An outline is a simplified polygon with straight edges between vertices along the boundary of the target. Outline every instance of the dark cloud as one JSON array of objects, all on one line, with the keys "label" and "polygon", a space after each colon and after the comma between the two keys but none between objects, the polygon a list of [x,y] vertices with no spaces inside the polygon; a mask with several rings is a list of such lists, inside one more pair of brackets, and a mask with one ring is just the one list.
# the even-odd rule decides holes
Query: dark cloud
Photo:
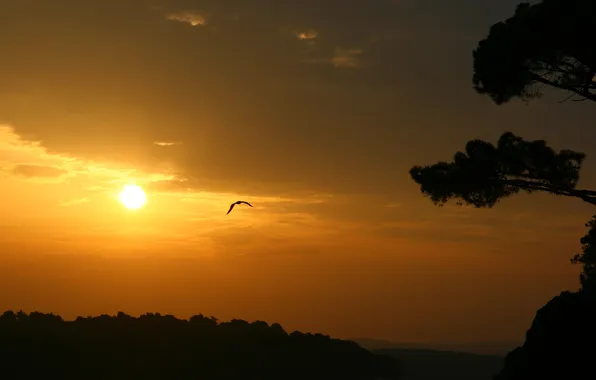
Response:
[{"label": "dark cloud", "polygon": [[[3,51],[0,67],[0,122],[12,123],[18,132],[39,140],[52,151],[67,152],[76,156],[114,160],[147,169],[170,168],[201,185],[232,191],[303,191],[396,193],[408,182],[407,169],[420,160],[429,160],[427,153],[452,155],[453,147],[478,134],[500,134],[502,126],[526,128],[536,108],[500,113],[471,89],[471,51],[498,15],[507,16],[512,10],[513,0],[497,6],[470,0],[459,1],[456,8],[451,1],[321,0],[292,1],[288,0],[172,0],[56,0],[6,0],[0,3],[0,45]],[[296,37],[316,30],[315,44]],[[183,142],[168,150],[153,142]],[[543,113],[552,125],[551,110]]]}]

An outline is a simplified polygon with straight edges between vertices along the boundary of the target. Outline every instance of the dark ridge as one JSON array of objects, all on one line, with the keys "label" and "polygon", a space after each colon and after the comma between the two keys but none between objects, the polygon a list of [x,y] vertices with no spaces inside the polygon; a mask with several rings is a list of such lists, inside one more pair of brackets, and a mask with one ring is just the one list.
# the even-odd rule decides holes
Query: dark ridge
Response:
[{"label": "dark ridge", "polygon": [[147,313],[137,318],[120,312],[117,316],[79,317],[74,321],[65,321],[58,315],[35,312],[29,313],[7,311],[0,316],[0,365],[5,374],[15,373],[19,378],[92,379],[227,379],[249,378],[262,379],[400,379],[396,359],[384,355],[374,354],[353,342],[331,338],[325,335],[295,332],[289,334],[279,325],[259,321],[251,323],[237,319],[219,323],[216,318],[197,315],[188,320],[178,319],[173,316]]},{"label": "dark ridge", "polygon": [[526,339],[523,345],[510,352],[505,359],[503,368],[494,380],[551,379],[596,379],[596,368],[592,365],[596,352],[596,347],[592,343],[596,338],[596,331],[593,327],[596,319],[596,295],[591,287],[589,291],[569,292],[563,292],[548,302],[545,306],[538,310],[531,326],[526,335]]}]

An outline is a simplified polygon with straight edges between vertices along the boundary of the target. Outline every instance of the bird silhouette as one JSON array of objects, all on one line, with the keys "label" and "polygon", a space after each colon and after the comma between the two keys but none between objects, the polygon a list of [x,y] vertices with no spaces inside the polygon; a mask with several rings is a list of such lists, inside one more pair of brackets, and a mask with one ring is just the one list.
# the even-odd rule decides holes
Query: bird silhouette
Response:
[{"label": "bird silhouette", "polygon": [[239,201],[232,203],[226,215],[227,215],[231,212],[235,205],[238,205],[243,203],[251,207],[254,207],[251,204],[245,201]]}]

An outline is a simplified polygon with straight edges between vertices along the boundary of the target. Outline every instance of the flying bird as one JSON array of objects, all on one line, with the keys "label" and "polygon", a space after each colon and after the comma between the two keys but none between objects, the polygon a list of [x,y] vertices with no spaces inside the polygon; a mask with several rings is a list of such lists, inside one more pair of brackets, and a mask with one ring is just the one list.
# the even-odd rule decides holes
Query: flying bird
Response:
[{"label": "flying bird", "polygon": [[237,205],[241,204],[243,203],[251,207],[254,207],[251,204],[245,201],[238,201],[236,202],[231,204],[231,205],[226,215],[230,213],[236,204]]}]

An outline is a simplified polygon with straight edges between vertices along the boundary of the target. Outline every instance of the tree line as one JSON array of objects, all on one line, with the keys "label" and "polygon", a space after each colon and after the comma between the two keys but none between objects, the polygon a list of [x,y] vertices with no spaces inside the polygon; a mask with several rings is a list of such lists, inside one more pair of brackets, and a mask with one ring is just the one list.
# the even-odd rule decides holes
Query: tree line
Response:
[{"label": "tree line", "polygon": [[331,378],[356,379],[399,379],[399,372],[396,360],[388,356],[373,354],[353,342],[331,338],[325,335],[294,332],[288,333],[278,324],[271,325],[261,321],[251,323],[236,319],[226,322],[218,322],[216,318],[197,315],[186,320],[164,315],[150,313],[135,317],[120,312],[115,316],[79,317],[74,321],[65,321],[58,315],[35,312],[29,313],[7,311],[0,316],[0,365],[6,375],[12,370],[22,378],[91,379],[164,379],[188,378],[221,379],[256,378],[261,379],[298,378],[327,379]]}]

